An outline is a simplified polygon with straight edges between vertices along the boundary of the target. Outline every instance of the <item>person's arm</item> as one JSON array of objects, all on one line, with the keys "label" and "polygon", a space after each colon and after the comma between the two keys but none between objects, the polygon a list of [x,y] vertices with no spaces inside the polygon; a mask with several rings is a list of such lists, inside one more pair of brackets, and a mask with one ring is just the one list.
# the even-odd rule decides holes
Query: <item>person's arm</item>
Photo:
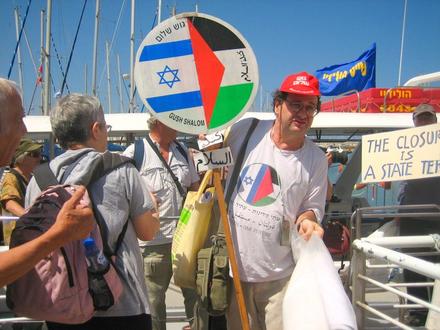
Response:
[{"label": "person's arm", "polygon": [[20,216],[24,214],[25,213],[25,209],[16,201],[12,199],[3,202],[5,210],[15,216]]},{"label": "person's arm", "polygon": [[328,203],[331,199],[333,194],[333,186],[332,182],[331,182],[329,177],[327,175],[327,185],[326,200]]},{"label": "person's arm", "polygon": [[160,223],[158,217],[158,213],[154,210],[143,213],[136,217],[133,221],[134,228],[137,236],[140,240],[147,241],[152,240],[155,236],[160,227]]},{"label": "person's arm", "polygon": [[141,240],[147,241],[153,239],[160,227],[158,207],[161,201],[156,198],[148,189],[144,181],[137,170],[130,164],[127,168],[127,177],[128,179],[126,187],[128,196],[131,196],[130,201],[130,208],[129,212],[134,228],[137,237]]},{"label": "person's arm", "polygon": [[[321,159],[321,160],[317,162],[315,167],[312,172],[312,176],[309,183],[308,190],[299,213],[295,222],[299,233],[305,240],[309,240],[313,232],[322,238],[324,233],[323,229],[319,223],[323,217],[324,211],[325,199],[328,192],[328,160]],[[322,181],[323,177],[327,178],[327,181]],[[322,157],[321,153],[319,157]]]},{"label": "person's arm", "polygon": [[315,213],[311,210],[308,210],[299,215],[299,216],[295,222],[299,233],[305,240],[309,240],[312,234],[316,234],[322,238],[324,233],[323,229],[317,221]]},{"label": "person's arm", "polygon": [[[333,194],[333,185],[331,182],[329,177],[327,175],[327,187],[326,198],[326,202],[330,201]],[[326,152],[326,156],[328,168],[330,168],[330,167],[333,162],[333,156],[331,152]]]},{"label": "person's arm", "polygon": [[85,192],[85,187],[80,187],[63,206],[59,213],[53,226],[45,233],[31,241],[7,251],[0,253],[0,285],[1,287],[12,282],[23,275],[34,267],[36,263],[53,251],[71,241],[85,238],[93,228],[95,222],[93,212],[90,207],[85,206],[79,203]]}]

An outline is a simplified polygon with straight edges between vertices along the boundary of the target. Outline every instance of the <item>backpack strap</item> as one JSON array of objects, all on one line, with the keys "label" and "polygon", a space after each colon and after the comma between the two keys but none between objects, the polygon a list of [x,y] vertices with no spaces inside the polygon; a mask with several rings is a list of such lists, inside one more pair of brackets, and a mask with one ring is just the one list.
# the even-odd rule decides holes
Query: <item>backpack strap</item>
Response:
[{"label": "backpack strap", "polygon": [[4,177],[5,173],[5,170],[9,168],[10,167],[4,166],[6,167],[0,167],[0,186],[4,185],[3,184]]},{"label": "backpack strap", "polygon": [[50,186],[59,184],[59,183],[53,172],[50,168],[49,162],[48,162],[41,164],[34,169],[33,174],[37,184],[39,187],[41,191],[43,191],[48,187]]},{"label": "backpack strap", "polygon": [[[72,171],[82,158],[86,156],[91,150],[87,150],[86,152],[82,152],[77,155],[73,162],[66,169],[62,175],[61,179],[59,182],[55,174],[50,167],[50,162],[48,162],[41,164],[34,169],[33,174],[37,184],[42,192],[50,186],[52,186],[64,183]],[[88,183],[80,183],[86,185]]]},{"label": "backpack strap", "polygon": [[[116,169],[128,163],[134,164],[133,159],[118,154],[116,153],[106,152],[101,154],[100,161],[93,165],[93,173],[90,181],[88,185],[89,186],[96,181]],[[113,264],[112,256],[116,255],[121,245],[128,227],[129,218],[127,218],[119,235],[116,241],[116,245],[114,250],[111,249],[108,242],[108,230],[105,225],[105,221],[101,213],[100,213],[92,199],[92,194],[89,194],[92,204],[93,209],[98,226],[99,227],[103,243],[103,252]]]},{"label": "backpack strap", "polygon": [[187,154],[182,146],[178,140],[174,140],[175,144],[176,142],[176,147],[179,152],[185,159],[187,163],[189,163],[188,156],[188,154]]},{"label": "backpack strap", "polygon": [[242,144],[237,155],[237,157],[228,187],[225,197],[225,201],[229,201],[235,188],[238,178],[244,159],[244,158],[250,137],[255,129],[259,122],[258,118],[253,118],[250,125]]},{"label": "backpack strap", "polygon": [[186,194],[183,188],[178,179],[172,171],[168,164],[159,151],[157,147],[148,135],[147,134],[146,139],[152,149],[156,154],[161,161],[164,166],[168,171],[174,182],[180,194],[184,199]]},{"label": "backpack strap", "polygon": [[[250,125],[242,144],[240,148],[235,162],[234,167],[225,196],[225,201],[229,201],[231,199],[233,191],[234,191],[236,186],[239,174],[240,173],[246,151],[250,137],[255,129],[259,122],[258,118],[253,118]],[[222,221],[219,221],[218,229],[217,234],[223,234],[224,232],[223,228]]]},{"label": "backpack strap", "polygon": [[135,167],[140,171],[144,157],[144,153],[145,151],[144,147],[144,143],[142,139],[136,139],[134,142],[134,155],[133,160],[134,158]]}]

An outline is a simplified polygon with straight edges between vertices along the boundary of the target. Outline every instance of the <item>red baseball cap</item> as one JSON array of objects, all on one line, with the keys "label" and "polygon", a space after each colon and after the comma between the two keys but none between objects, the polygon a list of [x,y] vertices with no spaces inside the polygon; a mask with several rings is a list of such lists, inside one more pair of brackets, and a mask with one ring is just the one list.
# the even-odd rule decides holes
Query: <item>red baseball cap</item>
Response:
[{"label": "red baseball cap", "polygon": [[302,72],[293,74],[286,77],[280,87],[279,90],[283,92],[295,94],[309,95],[320,96],[319,86],[319,82],[317,78],[311,75],[306,72]]}]

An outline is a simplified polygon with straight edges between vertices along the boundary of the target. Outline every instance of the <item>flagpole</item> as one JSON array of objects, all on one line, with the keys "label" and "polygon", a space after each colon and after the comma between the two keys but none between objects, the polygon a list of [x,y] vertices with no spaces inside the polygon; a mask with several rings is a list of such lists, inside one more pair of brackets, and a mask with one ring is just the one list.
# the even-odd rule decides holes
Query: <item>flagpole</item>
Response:
[{"label": "flagpole", "polygon": [[403,19],[402,34],[401,41],[400,58],[399,67],[398,80],[398,84],[396,85],[400,86],[401,84],[401,78],[402,64],[403,54],[404,40],[406,21],[407,2],[407,0],[405,0],[404,5],[404,12]]}]

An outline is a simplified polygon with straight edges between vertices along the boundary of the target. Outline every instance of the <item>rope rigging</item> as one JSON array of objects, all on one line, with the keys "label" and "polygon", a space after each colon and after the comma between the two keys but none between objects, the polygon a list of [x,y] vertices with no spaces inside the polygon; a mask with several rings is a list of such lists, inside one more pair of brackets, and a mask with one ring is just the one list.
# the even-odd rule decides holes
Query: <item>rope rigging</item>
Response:
[{"label": "rope rigging", "polygon": [[[82,21],[85,9],[87,2],[87,0],[84,0],[84,2],[80,18],[78,24],[71,50],[68,61],[66,70],[66,74],[64,75],[62,84],[60,92],[61,96],[63,94],[64,86],[66,85],[66,81],[67,75],[68,74],[71,62],[71,61],[75,47],[79,31]],[[69,88],[68,91],[70,93]]]},{"label": "rope rigging", "polygon": [[[63,77],[63,81],[65,80],[64,78],[66,75],[64,72],[64,70],[62,64],[61,59],[58,52],[54,41],[52,33],[51,36],[52,45],[54,49],[58,64]],[[55,86],[52,79],[52,85],[54,89],[54,95],[56,92],[54,85]],[[69,94],[70,92],[68,85],[66,85],[66,87],[68,91]],[[51,77],[52,78],[52,75],[50,75]]]}]

